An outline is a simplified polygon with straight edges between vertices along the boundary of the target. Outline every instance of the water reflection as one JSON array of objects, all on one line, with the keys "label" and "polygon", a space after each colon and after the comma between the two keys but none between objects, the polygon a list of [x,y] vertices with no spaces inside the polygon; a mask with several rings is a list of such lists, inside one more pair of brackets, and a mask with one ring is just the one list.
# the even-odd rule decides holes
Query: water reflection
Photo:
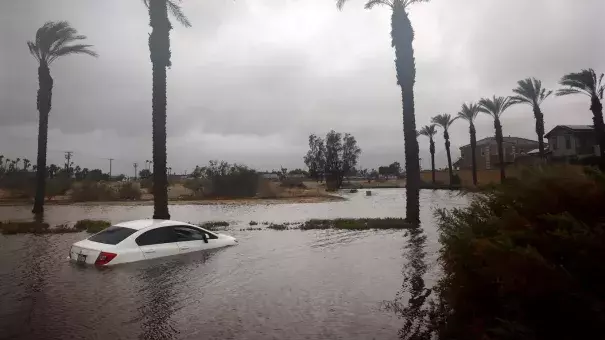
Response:
[{"label": "water reflection", "polygon": [[422,228],[418,228],[409,231],[404,253],[405,263],[402,270],[403,276],[403,281],[401,289],[397,293],[395,299],[384,303],[385,308],[396,313],[400,318],[404,320],[404,324],[398,333],[399,338],[409,340],[432,339],[431,327],[429,327],[429,308],[427,305],[427,299],[431,294],[431,289],[426,287],[424,277],[427,272],[428,267],[426,263],[426,253],[425,249],[427,238]]}]

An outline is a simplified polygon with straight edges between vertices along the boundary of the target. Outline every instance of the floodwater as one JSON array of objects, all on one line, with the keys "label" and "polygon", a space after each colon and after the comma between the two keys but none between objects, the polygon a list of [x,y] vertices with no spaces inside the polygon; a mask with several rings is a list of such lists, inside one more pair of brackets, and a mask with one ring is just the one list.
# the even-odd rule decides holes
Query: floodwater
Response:
[{"label": "floodwater", "polygon": [[[232,224],[225,232],[239,238],[239,245],[212,251],[123,265],[103,270],[75,266],[66,260],[70,244],[83,238],[86,234],[0,236],[0,338],[15,339],[396,339],[404,336],[407,330],[400,314],[384,308],[385,304],[409,295],[409,275],[413,276],[418,288],[418,279],[430,286],[437,274],[433,265],[438,248],[432,208],[464,206],[467,199],[445,191],[421,191],[422,232],[390,231],[297,230],[277,231],[241,231],[251,220],[272,222],[301,221],[312,218],[357,217],[401,217],[404,213],[405,197],[403,189],[380,189],[367,198],[364,193],[344,194],[348,201],[312,204],[171,206],[171,214],[174,219],[195,222],[226,220]],[[71,222],[84,218],[100,218],[118,221],[149,217],[153,211],[151,206],[47,206],[45,217],[51,224]],[[0,207],[0,220],[28,219],[29,207]]]}]

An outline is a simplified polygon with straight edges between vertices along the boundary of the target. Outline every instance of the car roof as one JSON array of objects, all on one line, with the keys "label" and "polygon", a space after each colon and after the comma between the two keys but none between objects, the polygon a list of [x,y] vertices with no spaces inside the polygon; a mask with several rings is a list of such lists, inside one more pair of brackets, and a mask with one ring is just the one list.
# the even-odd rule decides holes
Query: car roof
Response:
[{"label": "car roof", "polygon": [[136,220],[118,223],[115,226],[128,228],[138,230],[140,230],[152,227],[168,226],[177,225],[190,225],[192,224],[179,221],[169,220],[145,219]]}]

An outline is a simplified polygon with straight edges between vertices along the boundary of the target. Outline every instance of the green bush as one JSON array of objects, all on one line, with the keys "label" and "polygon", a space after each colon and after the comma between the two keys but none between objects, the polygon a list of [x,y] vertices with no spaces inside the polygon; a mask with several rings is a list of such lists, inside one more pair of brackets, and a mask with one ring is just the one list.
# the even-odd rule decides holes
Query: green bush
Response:
[{"label": "green bush", "polygon": [[109,221],[99,220],[83,219],[85,220],[81,220],[77,221],[74,227],[77,230],[85,230],[89,233],[96,233],[101,231],[111,226],[111,224]]},{"label": "green bush", "polygon": [[118,196],[117,192],[108,184],[101,182],[97,182],[83,181],[85,182],[75,183],[72,188],[72,192],[71,196],[72,200],[77,202],[94,201],[109,201],[116,200]]},{"label": "green bush", "polygon": [[475,196],[469,207],[437,212],[441,243],[440,260],[444,275],[436,287],[438,306],[433,309],[440,311],[432,322],[442,339],[591,339],[605,333],[605,260],[605,208],[605,175],[588,168],[583,174],[572,167],[528,169],[517,178]]},{"label": "green bush", "polygon": [[126,182],[121,184],[118,191],[118,195],[119,199],[130,200],[140,200],[142,195],[140,187],[137,183],[131,182]]}]

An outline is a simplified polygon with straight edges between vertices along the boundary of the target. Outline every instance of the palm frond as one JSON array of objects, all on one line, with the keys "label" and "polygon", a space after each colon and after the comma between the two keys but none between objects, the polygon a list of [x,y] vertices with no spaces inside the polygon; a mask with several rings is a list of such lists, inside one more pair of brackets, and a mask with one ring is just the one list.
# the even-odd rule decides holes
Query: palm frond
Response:
[{"label": "palm frond", "polygon": [[339,10],[343,10],[341,9],[345,6],[343,5],[348,1],[346,0],[337,0],[337,1],[336,5]]},{"label": "palm frond", "polygon": [[167,7],[170,12],[175,18],[175,19],[185,27],[191,27],[191,23],[182,10],[182,9],[179,4],[176,3],[176,1],[180,2],[180,0],[171,0],[167,0]]},{"label": "palm frond", "polygon": [[40,52],[35,43],[31,41],[28,41],[27,44],[30,51],[30,53],[39,63],[41,59]]},{"label": "palm frond", "polygon": [[438,125],[446,131],[448,130],[448,129],[457,118],[458,117],[453,117],[449,114],[439,114],[438,116],[432,117],[431,122],[437,125]]},{"label": "palm frond", "polygon": [[590,97],[590,94],[584,91],[579,89],[569,88],[564,88],[566,89],[561,89],[557,90],[556,95],[557,96],[561,96],[573,94],[582,94],[586,95]]},{"label": "palm frond", "polygon": [[75,45],[65,46],[55,51],[49,61],[51,63],[58,58],[64,56],[72,54],[84,54],[89,55],[94,57],[98,57],[97,53],[89,49],[93,45],[77,44]]},{"label": "palm frond", "polygon": [[508,108],[516,103],[516,101],[510,97],[496,97],[495,95],[491,98],[483,98],[479,101],[480,109],[479,107],[480,112],[486,113],[490,115],[495,119],[498,119]]},{"label": "palm frond", "polygon": [[370,0],[365,4],[364,8],[367,9],[372,9],[374,6],[379,5],[384,5],[392,8],[393,6],[393,2],[389,0]]},{"label": "palm frond", "polygon": [[599,91],[600,91],[602,76],[597,79],[597,75],[593,69],[584,69],[579,72],[575,73],[570,73],[563,76],[559,82],[560,85],[568,87],[564,90],[572,89],[579,90],[577,91],[558,91],[557,96],[571,94],[583,93],[589,96],[598,96]]},{"label": "palm frond", "polygon": [[430,124],[432,125],[427,125],[421,128],[418,132],[421,135],[425,136],[430,137],[434,136],[437,132],[436,125],[434,124]]},{"label": "palm frond", "polygon": [[458,113],[457,118],[463,119],[471,123],[474,121],[480,111],[479,110],[479,105],[475,103],[469,103],[471,104],[464,103],[461,108],[460,112]]}]

